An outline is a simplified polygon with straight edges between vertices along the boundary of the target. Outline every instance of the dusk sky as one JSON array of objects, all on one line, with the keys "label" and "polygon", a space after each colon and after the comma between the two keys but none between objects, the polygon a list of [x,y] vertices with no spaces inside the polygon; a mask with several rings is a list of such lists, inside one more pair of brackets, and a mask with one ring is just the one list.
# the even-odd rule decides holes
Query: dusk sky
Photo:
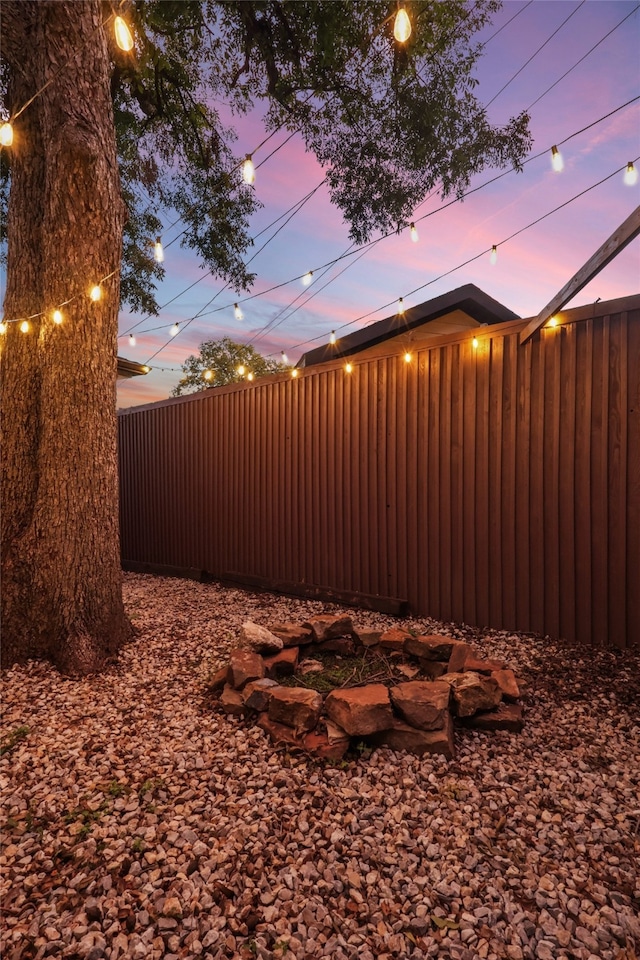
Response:
[{"label": "dusk sky", "polygon": [[[306,350],[326,342],[334,328],[338,336],[393,314],[398,296],[410,307],[471,282],[525,318],[536,314],[640,203],[640,184],[625,186],[622,169],[630,160],[640,167],[640,100],[616,110],[640,94],[640,4],[623,0],[538,0],[506,3],[481,38],[491,38],[477,70],[476,96],[486,104],[508,83],[488,108],[489,119],[498,125],[531,106],[532,155],[545,151],[519,174],[513,171],[446,210],[436,195],[414,211],[420,242],[412,244],[408,231],[381,241],[360,258],[358,253],[324,273],[320,268],[349,249],[348,229],[322,187],[250,266],[258,275],[249,297],[290,280],[277,291],[242,302],[243,321],[234,318],[233,303],[248,296],[234,293],[200,267],[196,255],[174,243],[166,251],[166,277],[157,294],[160,305],[173,301],[155,318],[121,312],[119,355],[153,367],[148,375],[119,383],[117,404],[122,408],[166,398],[181,376],[181,365],[203,340],[227,337],[252,344],[263,354],[279,358],[283,349],[292,363]],[[297,134],[257,171],[255,189],[263,207],[252,220],[253,236],[323,181],[323,171]],[[640,241],[635,240],[578,295],[570,306],[637,293],[640,285]],[[258,113],[237,122],[237,156],[252,152],[265,135]],[[512,234],[614,173],[611,178],[508,242],[502,243]],[[256,166],[289,134],[282,130],[254,155]],[[566,164],[560,174],[551,168],[550,148],[557,143]],[[457,270],[462,263],[489,249],[498,244],[498,262],[491,266],[488,253]],[[500,171],[488,170],[473,179],[472,189],[490,180]],[[306,289],[296,277],[313,269],[316,281]],[[183,229],[179,223],[163,236],[165,246]],[[177,320],[184,329],[172,340],[168,330]],[[136,345],[130,345],[128,331],[135,324]],[[249,257],[271,234],[261,235]],[[571,13],[567,23],[537,52]],[[185,324],[201,310],[203,316]]]}]

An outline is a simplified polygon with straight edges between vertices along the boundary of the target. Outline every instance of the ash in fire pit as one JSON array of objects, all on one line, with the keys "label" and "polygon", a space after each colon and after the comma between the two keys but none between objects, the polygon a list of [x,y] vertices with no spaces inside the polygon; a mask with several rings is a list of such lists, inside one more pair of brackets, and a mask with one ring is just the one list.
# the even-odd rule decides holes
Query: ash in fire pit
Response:
[{"label": "ash in fire pit", "polygon": [[398,628],[382,631],[355,628],[350,617],[317,616],[301,624],[273,623],[268,629],[250,622],[243,624],[239,647],[231,652],[229,663],[215,677],[211,688],[220,694],[220,705],[228,715],[253,716],[274,742],[292,745],[324,758],[340,759],[351,746],[363,741],[373,747],[384,745],[418,754],[437,753],[452,758],[454,754],[453,722],[489,731],[500,730],[519,732],[523,724],[518,680],[505,662],[482,658],[468,643],[442,635],[417,636]]}]

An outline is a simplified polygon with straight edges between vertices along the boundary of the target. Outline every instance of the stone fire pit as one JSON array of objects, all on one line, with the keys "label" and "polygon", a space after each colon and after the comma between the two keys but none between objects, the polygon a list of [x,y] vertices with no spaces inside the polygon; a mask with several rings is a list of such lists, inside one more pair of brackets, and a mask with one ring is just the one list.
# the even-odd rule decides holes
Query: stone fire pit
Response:
[{"label": "stone fire pit", "polygon": [[[384,745],[416,754],[435,753],[454,758],[454,722],[488,731],[501,730],[519,732],[523,725],[519,686],[513,671],[504,662],[482,658],[470,644],[444,635],[416,636],[398,627],[383,632],[355,627],[350,617],[316,616],[301,624],[276,623],[267,628],[248,622],[243,625],[238,648],[231,651],[229,663],[218,672],[211,685],[227,715],[253,716],[276,744],[289,744],[326,759],[339,760],[350,747],[363,743],[372,747]],[[333,663],[333,671],[326,670],[327,659]]]}]

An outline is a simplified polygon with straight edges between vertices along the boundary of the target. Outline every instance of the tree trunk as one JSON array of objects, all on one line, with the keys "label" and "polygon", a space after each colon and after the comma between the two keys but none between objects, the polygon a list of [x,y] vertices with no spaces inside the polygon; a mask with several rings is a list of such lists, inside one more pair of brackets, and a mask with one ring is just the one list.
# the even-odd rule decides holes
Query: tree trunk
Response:
[{"label": "tree trunk", "polygon": [[[116,361],[119,276],[124,210],[119,187],[106,34],[99,1],[2,0],[2,55],[10,70],[8,105],[12,115],[37,93],[34,100],[15,121],[8,223],[8,263],[4,320],[30,317],[28,333],[21,331],[19,322],[9,322],[1,346],[2,475],[2,665],[33,658],[49,658],[65,673],[76,675],[97,671],[116,652],[131,631],[123,609],[119,543],[116,438]],[[101,301],[91,301],[90,287],[104,278]],[[52,313],[58,307],[64,316],[61,326],[54,323]]]}]

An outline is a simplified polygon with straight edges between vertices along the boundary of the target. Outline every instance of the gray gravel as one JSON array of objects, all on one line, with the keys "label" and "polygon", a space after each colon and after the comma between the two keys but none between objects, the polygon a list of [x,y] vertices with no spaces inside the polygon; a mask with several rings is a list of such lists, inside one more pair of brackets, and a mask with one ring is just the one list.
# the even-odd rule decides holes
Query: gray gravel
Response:
[{"label": "gray gravel", "polygon": [[[331,766],[273,748],[262,731],[241,720],[225,717],[207,691],[207,682],[225,660],[244,620],[267,624],[346,608],[193,582],[127,574],[124,595],[138,635],[104,676],[75,681],[63,679],[47,664],[31,663],[4,673],[3,757],[0,761],[3,926],[1,945],[5,959],[53,956],[80,958],[276,957],[389,958],[509,958],[634,960],[640,948],[640,718],[640,659],[638,654],[586,653],[544,638],[446,625],[446,631],[475,643],[484,655],[506,659],[525,683],[525,731],[520,735],[456,731],[457,760],[405,755],[384,749]],[[397,621],[372,612],[349,611],[358,625],[393,626]],[[443,624],[410,618],[403,623],[421,631],[443,630]]]}]

